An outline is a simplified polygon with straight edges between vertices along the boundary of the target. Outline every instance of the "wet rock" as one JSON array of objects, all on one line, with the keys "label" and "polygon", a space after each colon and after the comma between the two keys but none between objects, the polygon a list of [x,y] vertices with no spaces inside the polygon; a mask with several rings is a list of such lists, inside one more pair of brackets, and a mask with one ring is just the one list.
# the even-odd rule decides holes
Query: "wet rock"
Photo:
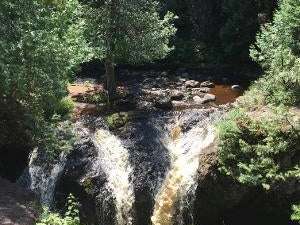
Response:
[{"label": "wet rock", "polygon": [[192,89],[192,93],[193,95],[197,95],[205,93],[208,93],[211,89],[207,87],[203,87],[199,88],[196,88]]},{"label": "wet rock", "polygon": [[161,109],[165,110],[169,110],[172,109],[173,106],[170,98],[168,97],[163,97],[165,98],[156,99],[155,103],[155,107]]},{"label": "wet rock", "polygon": [[234,85],[230,88],[233,90],[237,91],[241,91],[242,89],[243,88],[239,85]]},{"label": "wet rock", "polygon": [[179,109],[180,107],[180,109],[185,108],[191,107],[189,106],[192,105],[184,101],[172,101],[172,106],[175,108]]},{"label": "wet rock", "polygon": [[189,80],[185,82],[185,87],[188,88],[195,88],[200,87],[200,82],[193,80]]},{"label": "wet rock", "polygon": [[178,90],[175,90],[171,92],[170,96],[171,100],[179,101],[183,99],[184,97],[184,93],[183,92]]},{"label": "wet rock", "polygon": [[209,81],[205,81],[203,82],[202,82],[200,86],[203,87],[211,88],[215,87],[215,84],[213,82]]},{"label": "wet rock", "polygon": [[194,102],[202,104],[200,103],[203,103],[203,98],[202,98],[199,96],[194,96],[193,99]]},{"label": "wet rock", "polygon": [[212,94],[205,94],[202,100],[203,105],[205,103],[211,102],[216,100],[216,96]]}]

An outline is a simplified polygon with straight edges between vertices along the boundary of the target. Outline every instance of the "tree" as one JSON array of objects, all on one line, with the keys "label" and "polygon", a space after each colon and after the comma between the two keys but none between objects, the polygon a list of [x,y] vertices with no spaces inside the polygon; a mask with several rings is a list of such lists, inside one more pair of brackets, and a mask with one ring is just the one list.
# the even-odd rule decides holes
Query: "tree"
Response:
[{"label": "tree", "polygon": [[104,59],[106,71],[106,84],[109,98],[113,98],[116,92],[115,63],[125,63],[136,64],[151,61],[165,57],[169,53],[172,48],[168,46],[170,37],[177,31],[172,24],[172,20],[176,17],[171,13],[167,13],[162,19],[158,12],[158,2],[151,0],[112,0],[96,1],[89,1],[90,5],[87,11],[87,17],[89,22],[90,30],[89,34],[90,40],[98,58]]},{"label": "tree", "polygon": [[279,9],[275,14],[273,22],[262,27],[261,31],[257,36],[256,44],[252,46],[251,53],[252,59],[259,63],[266,71],[266,74],[264,78],[264,86],[262,90],[264,91],[268,102],[276,104],[298,104],[300,101],[300,30],[300,2],[296,0],[282,0],[279,5]]},{"label": "tree", "polygon": [[40,116],[44,118],[49,118],[54,113],[59,102],[66,93],[66,86],[73,69],[88,56],[88,48],[83,35],[83,30],[84,22],[81,18],[80,13],[80,6],[77,0],[55,0],[46,0],[42,1],[34,0],[10,0],[12,1],[0,1],[0,20],[1,24],[0,31],[1,36],[0,43],[0,91],[1,99],[7,101],[13,101],[17,102],[36,116]]},{"label": "tree", "polygon": [[[36,134],[31,134],[28,136],[37,138],[41,132],[39,128],[43,124],[44,127],[48,127],[47,123],[59,108],[60,101],[67,93],[66,89],[69,78],[76,67],[80,62],[89,57],[89,49],[84,37],[84,21],[81,15],[81,8],[77,0],[11,0],[9,1],[0,1],[0,73],[0,111],[1,129],[9,128],[10,130],[0,134],[0,142],[3,146],[11,140],[15,143],[14,133],[20,134],[14,130],[19,128],[21,133],[25,133],[26,138],[29,132],[35,131]],[[13,115],[21,115],[16,119]]]}]

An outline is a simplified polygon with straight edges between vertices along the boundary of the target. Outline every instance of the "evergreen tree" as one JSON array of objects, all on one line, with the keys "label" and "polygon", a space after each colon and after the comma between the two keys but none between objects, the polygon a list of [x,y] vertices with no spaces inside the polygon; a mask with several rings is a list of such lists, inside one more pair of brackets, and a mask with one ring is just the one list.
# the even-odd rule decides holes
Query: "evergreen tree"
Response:
[{"label": "evergreen tree", "polygon": [[106,84],[109,97],[114,97],[116,89],[115,67],[115,63],[127,63],[134,64],[147,62],[165,57],[172,49],[169,45],[169,38],[174,34],[176,30],[172,24],[172,20],[176,17],[171,13],[167,13],[162,19],[158,12],[158,2],[151,0],[114,0],[96,1],[91,1],[89,9],[87,11],[87,17],[89,20],[90,31],[89,36],[97,57],[105,60],[106,76]]},{"label": "evergreen tree", "polygon": [[263,26],[261,31],[258,35],[256,44],[252,48],[251,55],[254,60],[262,65],[262,67],[266,69],[266,74],[262,81],[263,85],[261,88],[265,93],[268,102],[278,104],[298,104],[300,101],[300,26],[300,2],[296,0],[282,0],[280,3],[279,9],[275,14],[273,22]]}]

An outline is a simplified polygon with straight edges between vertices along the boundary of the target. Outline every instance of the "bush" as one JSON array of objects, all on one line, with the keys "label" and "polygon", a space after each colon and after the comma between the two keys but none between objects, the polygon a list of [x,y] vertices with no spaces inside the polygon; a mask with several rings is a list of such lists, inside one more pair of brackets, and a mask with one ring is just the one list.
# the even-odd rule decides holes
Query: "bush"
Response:
[{"label": "bush", "polygon": [[80,225],[79,210],[79,205],[73,195],[70,194],[68,198],[67,205],[67,210],[63,217],[58,213],[54,213],[49,211],[49,209],[45,208],[39,220],[36,225]]},{"label": "bush", "polygon": [[299,165],[300,140],[299,137],[299,122],[297,127],[293,127],[294,122],[290,121],[291,115],[282,112],[272,111],[263,113],[259,112],[259,117],[254,114],[250,116],[242,110],[236,109],[229,114],[227,118],[220,123],[218,128],[219,140],[219,157],[220,167],[223,172],[244,184],[255,185],[261,185],[268,190],[275,182],[283,181],[288,178],[299,177],[300,172]]},{"label": "bush", "polygon": [[73,101],[70,97],[64,97],[60,102],[57,107],[56,112],[58,114],[62,116],[65,116],[69,114],[73,111],[75,107],[75,103]]},{"label": "bush", "polygon": [[129,117],[127,113],[115,113],[109,116],[107,116],[106,120],[110,129],[116,129],[122,127],[129,121]]},{"label": "bush", "polygon": [[300,205],[293,205],[292,207],[293,213],[291,217],[291,220],[296,221],[300,224]]},{"label": "bush", "polygon": [[62,121],[60,116],[54,115],[50,122],[39,122],[39,127],[35,131],[34,138],[36,141],[37,146],[45,151],[49,157],[49,159],[54,159],[58,157],[61,152],[69,152],[72,150],[74,141],[75,141],[75,136],[73,132],[72,125],[70,121]]}]

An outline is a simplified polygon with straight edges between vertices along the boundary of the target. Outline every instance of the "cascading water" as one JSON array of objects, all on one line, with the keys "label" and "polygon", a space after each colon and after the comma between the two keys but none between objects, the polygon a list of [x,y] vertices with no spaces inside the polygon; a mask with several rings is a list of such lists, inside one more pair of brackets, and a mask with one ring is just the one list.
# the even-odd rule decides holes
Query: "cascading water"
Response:
[{"label": "cascading water", "polygon": [[[40,160],[38,156],[38,149],[35,149],[32,153],[30,159],[29,166],[27,171],[19,180],[20,183],[28,183],[23,185],[35,192],[39,197],[42,204],[48,207],[51,207],[54,199],[54,193],[57,181],[62,173],[67,161],[67,153],[62,153],[59,158],[55,163],[50,165],[46,162],[37,162]],[[21,181],[22,179],[27,181]]]},{"label": "cascading water", "polygon": [[190,195],[194,194],[197,184],[197,172],[199,165],[199,160],[200,156],[203,152],[214,144],[215,138],[214,131],[211,122],[212,119],[207,118],[207,115],[204,117],[186,133],[181,133],[181,122],[179,119],[176,125],[171,131],[170,139],[167,143],[167,148],[169,149],[171,157],[171,165],[166,177],[156,197],[153,215],[151,220],[154,225],[161,225],[184,224],[182,213],[187,204],[186,198]]},{"label": "cascading water", "polygon": [[129,163],[129,157],[127,149],[123,147],[121,141],[117,137],[113,135],[107,130],[100,129],[95,132],[94,138],[94,144],[97,149],[98,153],[98,157],[94,164],[94,171],[104,171],[107,176],[107,189],[112,193],[115,200],[116,216],[115,220],[118,225],[129,225],[133,224],[133,220],[132,209],[134,201],[134,194],[133,185],[130,179],[131,179],[132,169]]}]

